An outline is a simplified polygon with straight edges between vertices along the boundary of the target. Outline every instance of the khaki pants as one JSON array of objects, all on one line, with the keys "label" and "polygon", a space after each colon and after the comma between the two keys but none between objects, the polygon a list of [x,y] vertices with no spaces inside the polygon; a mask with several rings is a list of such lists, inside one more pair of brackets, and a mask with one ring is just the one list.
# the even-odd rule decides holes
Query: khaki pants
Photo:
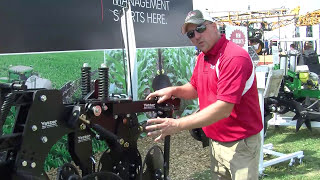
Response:
[{"label": "khaki pants", "polygon": [[227,143],[210,140],[211,160],[211,167],[213,176],[213,180],[220,180],[227,179],[232,180],[257,180],[259,176],[259,160],[261,145],[261,138],[259,133],[248,138],[233,142],[227,142]]}]

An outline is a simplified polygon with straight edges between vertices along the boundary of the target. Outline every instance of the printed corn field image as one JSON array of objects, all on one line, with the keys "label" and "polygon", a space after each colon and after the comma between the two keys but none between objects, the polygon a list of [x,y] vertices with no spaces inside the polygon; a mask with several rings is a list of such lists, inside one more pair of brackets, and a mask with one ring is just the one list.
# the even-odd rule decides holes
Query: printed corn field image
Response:
[{"label": "printed corn field image", "polygon": [[[92,86],[94,86],[94,80],[99,78],[99,69],[103,63],[108,69],[108,92],[110,97],[116,94],[127,94],[127,62],[124,50],[106,50],[104,51],[88,51],[49,53],[31,54],[21,54],[0,56],[0,62],[1,70],[0,72],[1,82],[8,84],[12,84],[24,82],[28,89],[32,90],[43,89],[52,89],[59,90],[62,95],[62,100],[64,104],[73,104],[82,98],[83,80],[83,73],[81,70],[85,66],[90,66]],[[138,100],[144,100],[147,95],[154,91],[152,85],[155,78],[160,75],[166,75],[172,85],[181,85],[187,83],[191,76],[195,63],[194,48],[188,48],[139,49],[137,51],[138,85]],[[57,177],[65,177],[71,171],[76,174],[80,171],[79,162],[74,162],[74,152],[70,152],[70,148],[69,135],[64,135],[55,142],[49,148],[48,154],[44,155],[45,159],[41,168],[47,173],[50,179]],[[16,118],[21,111],[12,106],[6,115],[2,130],[4,135],[9,135],[16,131]],[[101,139],[91,138],[92,142],[92,156],[100,163],[106,158],[103,154],[111,150],[107,143]],[[146,137],[146,133],[141,133],[138,139],[139,158],[144,159],[150,146],[155,144],[151,138]],[[197,107],[197,101],[181,101],[180,107],[174,113],[175,118],[193,113]],[[155,113],[137,113],[136,117],[139,124],[144,124],[148,118],[151,118]],[[53,126],[57,125],[51,122],[41,123],[47,126]],[[41,142],[43,143],[51,139],[45,137]],[[49,129],[42,124],[43,129]],[[164,146],[161,142],[157,146]],[[191,138],[190,134],[185,135]],[[172,141],[176,140],[173,136]],[[162,156],[160,153],[156,156]],[[65,170],[70,168],[73,170]]]}]

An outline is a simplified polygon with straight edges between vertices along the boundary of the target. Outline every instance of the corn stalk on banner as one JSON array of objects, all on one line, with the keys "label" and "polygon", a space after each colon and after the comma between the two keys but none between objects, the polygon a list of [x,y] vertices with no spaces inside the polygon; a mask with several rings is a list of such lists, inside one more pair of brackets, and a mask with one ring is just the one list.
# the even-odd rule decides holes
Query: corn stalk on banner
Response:
[{"label": "corn stalk on banner", "polygon": [[182,35],[180,29],[186,15],[192,8],[192,0],[59,0],[51,1],[29,0],[0,0],[0,54],[14,53],[56,51],[83,50],[110,49],[118,49],[123,48],[123,42],[121,32],[121,17],[122,9],[131,6],[132,14],[132,18],[134,25],[137,48],[166,47],[173,47],[190,46],[189,40]]}]

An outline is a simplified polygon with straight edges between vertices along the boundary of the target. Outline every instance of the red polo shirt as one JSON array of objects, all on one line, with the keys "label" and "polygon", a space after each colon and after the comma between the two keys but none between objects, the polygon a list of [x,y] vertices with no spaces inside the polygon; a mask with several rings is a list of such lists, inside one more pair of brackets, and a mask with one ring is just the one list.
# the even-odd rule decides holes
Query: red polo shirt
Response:
[{"label": "red polo shirt", "polygon": [[[196,65],[191,78],[190,82],[197,91],[199,100],[200,111],[218,100],[233,103],[234,107],[229,117],[221,120],[208,126],[202,128],[207,136],[208,137],[214,140],[222,142],[231,142],[249,137],[260,132],[263,127],[259,103],[256,78],[255,77],[251,88],[242,96],[246,82],[252,73],[253,67],[250,56],[245,50],[234,43],[226,39],[224,35],[222,35],[219,41],[215,44],[213,48],[206,53],[201,53],[198,57]],[[217,76],[215,68],[219,68],[219,79]],[[219,66],[215,66],[219,58]]]}]

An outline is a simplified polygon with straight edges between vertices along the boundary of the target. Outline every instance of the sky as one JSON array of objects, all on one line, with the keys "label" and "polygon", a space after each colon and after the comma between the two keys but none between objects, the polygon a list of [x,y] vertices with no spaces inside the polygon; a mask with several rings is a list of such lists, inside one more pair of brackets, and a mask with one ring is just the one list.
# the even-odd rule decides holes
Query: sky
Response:
[{"label": "sky", "polygon": [[298,6],[300,6],[300,15],[304,14],[308,12],[311,12],[315,10],[320,9],[320,1],[318,0],[225,0],[221,1],[215,0],[193,0],[193,5],[194,9],[200,9],[204,10],[207,9],[210,11],[218,12],[221,11],[247,11],[248,9],[249,4],[250,6],[250,10],[269,10],[275,8],[280,8],[284,7],[286,8],[293,9]]},{"label": "sky", "polygon": [[[250,11],[269,10],[283,8],[287,9],[292,10],[300,5],[300,10],[299,15],[304,15],[309,12],[312,12],[316,10],[320,9],[320,0],[224,0],[220,1],[216,0],[193,0],[193,9],[207,10],[210,12],[221,12],[219,13],[215,13],[216,16],[226,15],[225,13],[228,11],[248,11],[248,6],[250,5]],[[294,33],[294,30],[290,26],[281,28],[281,35],[279,28],[273,31],[268,32],[264,33],[266,39],[276,36],[283,38],[288,38],[283,36],[287,36],[291,37]],[[320,38],[319,34],[315,36]],[[275,19],[268,19],[271,21]]]}]

